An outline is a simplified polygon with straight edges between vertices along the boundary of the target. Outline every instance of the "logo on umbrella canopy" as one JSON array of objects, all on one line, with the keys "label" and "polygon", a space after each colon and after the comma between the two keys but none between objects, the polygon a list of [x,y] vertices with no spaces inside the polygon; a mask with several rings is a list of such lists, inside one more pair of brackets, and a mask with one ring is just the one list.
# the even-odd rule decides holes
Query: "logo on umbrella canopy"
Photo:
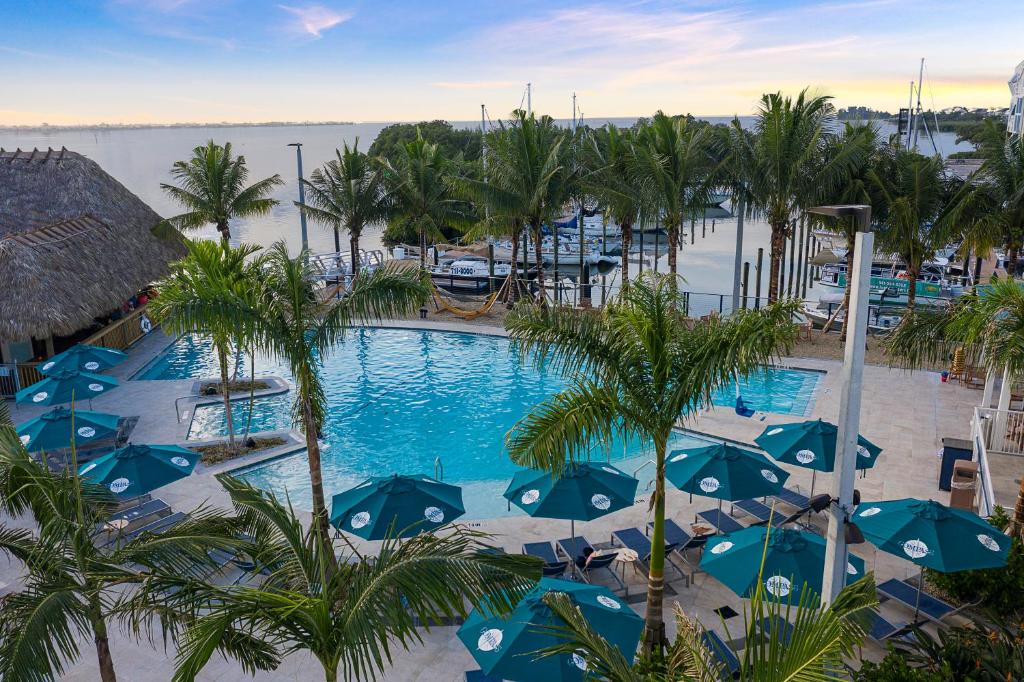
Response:
[{"label": "logo on umbrella canopy", "polygon": [[769,593],[775,596],[784,597],[790,593],[792,585],[790,580],[781,576],[771,576],[766,582],[766,588]]},{"label": "logo on umbrella canopy", "polygon": [[371,516],[369,512],[363,511],[355,514],[351,517],[350,524],[354,529],[359,529],[364,527],[369,524],[371,520]]},{"label": "logo on umbrella canopy", "polygon": [[669,462],[677,462],[687,458],[689,454],[685,453],[679,453],[671,458]]},{"label": "logo on umbrella canopy", "polygon": [[180,467],[186,467],[190,464],[189,460],[183,457],[179,456],[175,456],[170,459],[170,462]]},{"label": "logo on umbrella canopy", "polygon": [[766,480],[772,483],[778,483],[778,478],[774,472],[770,470],[766,469],[762,469],[761,474]]},{"label": "logo on umbrella canopy", "polygon": [[77,434],[85,438],[89,438],[95,436],[96,432],[94,428],[86,426],[77,429]]},{"label": "logo on umbrella canopy", "polygon": [[484,629],[478,639],[477,646],[478,650],[485,652],[495,651],[500,647],[503,637],[503,631],[499,629],[493,628],[491,629]]},{"label": "logo on umbrella canopy", "polygon": [[48,397],[48,392],[42,391],[33,395],[32,400],[34,402],[40,402],[44,400]]},{"label": "logo on umbrella canopy", "polygon": [[583,657],[577,653],[573,653],[570,658],[571,664],[583,671],[587,671],[587,664]]},{"label": "logo on umbrella canopy", "polygon": [[871,454],[869,450],[863,445],[857,445],[857,452],[858,456],[865,458],[870,458]]},{"label": "logo on umbrella canopy", "polygon": [[615,600],[602,594],[600,594],[595,598],[600,604],[608,608],[612,609],[617,610],[621,609],[621,605]]},{"label": "logo on umbrella canopy", "polygon": [[847,565],[847,573],[850,575],[857,575],[858,573],[857,569],[856,569],[852,563],[848,562]]},{"label": "logo on umbrella canopy", "polygon": [[22,435],[21,437],[20,435],[20,440],[23,445],[28,445],[31,439],[29,435]]},{"label": "logo on umbrella canopy", "polygon": [[816,459],[816,454],[812,451],[808,449],[804,449],[797,452],[795,456],[798,462],[802,464],[808,464],[812,462]]},{"label": "logo on umbrella canopy", "polygon": [[929,554],[929,549],[926,543],[919,539],[913,539],[905,542],[902,545],[904,553],[913,559],[919,559]]},{"label": "logo on umbrella canopy", "polygon": [[591,501],[592,506],[600,510],[605,510],[609,509],[611,505],[611,501],[609,497],[599,493],[592,496]]},{"label": "logo on umbrella canopy", "polygon": [[716,491],[720,488],[720,482],[715,477],[706,477],[699,482],[699,486],[701,490],[707,493],[712,493]]},{"label": "logo on umbrella canopy", "polygon": [[998,552],[1000,549],[999,545],[994,538],[986,534],[978,534],[977,539],[982,546],[991,551]]},{"label": "logo on umbrella canopy", "polygon": [[881,512],[881,508],[877,507],[872,507],[862,510],[859,515],[862,517],[869,517],[877,514]]},{"label": "logo on umbrella canopy", "polygon": [[532,489],[523,493],[521,497],[521,503],[525,505],[533,504],[539,500],[540,496],[540,491],[536,489]]},{"label": "logo on umbrella canopy", "polygon": [[51,361],[45,363],[42,368],[42,372],[48,370],[54,366],[55,362]]},{"label": "logo on umbrella canopy", "polygon": [[433,523],[441,523],[444,519],[444,514],[443,510],[435,506],[427,506],[424,511],[424,518]]},{"label": "logo on umbrella canopy", "polygon": [[729,541],[723,541],[716,545],[711,549],[711,553],[717,555],[722,554],[730,549],[735,545]]},{"label": "logo on umbrella canopy", "polygon": [[97,466],[97,465],[96,461],[87,465],[83,468],[81,469],[80,474],[86,474]]},{"label": "logo on umbrella canopy", "polygon": [[85,369],[90,371],[99,369],[99,363],[92,361],[87,362],[83,365]]},{"label": "logo on umbrella canopy", "polygon": [[109,484],[109,488],[114,494],[119,494],[125,491],[130,485],[129,479],[122,477],[116,479]]},{"label": "logo on umbrella canopy", "polygon": [[783,432],[784,429],[780,427],[775,427],[768,431],[766,435],[771,436],[776,435]]},{"label": "logo on umbrella canopy", "polygon": [[613,474],[619,474],[620,472],[614,468],[609,466],[602,466],[601,468],[606,472]]},{"label": "logo on umbrella canopy", "polygon": [[96,392],[102,392],[104,389],[103,385],[98,383],[90,383],[88,386],[89,390]]}]

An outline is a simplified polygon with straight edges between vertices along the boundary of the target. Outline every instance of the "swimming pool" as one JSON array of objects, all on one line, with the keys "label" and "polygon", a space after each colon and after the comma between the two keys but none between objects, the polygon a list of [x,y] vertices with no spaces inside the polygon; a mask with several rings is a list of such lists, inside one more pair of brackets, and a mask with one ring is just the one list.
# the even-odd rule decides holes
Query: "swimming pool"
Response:
[{"label": "swimming pool", "polygon": [[[508,459],[502,446],[505,434],[531,407],[565,385],[558,374],[519,363],[505,338],[472,334],[379,328],[356,330],[324,360],[323,373],[329,404],[323,439],[326,446],[322,458],[326,494],[330,496],[362,481],[365,477],[395,472],[435,474],[436,460],[444,467],[444,480],[463,485],[467,514],[471,519],[510,514],[500,494],[517,468]],[[307,464],[303,452],[267,463],[236,472],[259,487],[287,494],[298,508],[310,508]],[[137,378],[161,379],[215,376],[208,342],[190,337],[172,345],[167,352],[144,369]],[[289,428],[292,395],[284,394],[256,400],[253,418],[253,430]],[[639,442],[616,442],[594,450],[594,458],[608,456],[630,474],[650,456]],[[222,404],[196,408],[188,437],[192,439],[215,437],[226,431]],[[769,369],[759,385],[756,377],[750,380],[750,404],[758,391],[775,401],[773,378],[795,370]],[[288,374],[279,363],[258,358],[257,373]],[[677,433],[670,447],[704,444],[708,442],[691,434]],[[241,430],[246,414],[247,401],[235,402],[236,422]],[[649,466],[640,473],[642,489],[651,473]],[[723,403],[733,406],[734,396]]]}]

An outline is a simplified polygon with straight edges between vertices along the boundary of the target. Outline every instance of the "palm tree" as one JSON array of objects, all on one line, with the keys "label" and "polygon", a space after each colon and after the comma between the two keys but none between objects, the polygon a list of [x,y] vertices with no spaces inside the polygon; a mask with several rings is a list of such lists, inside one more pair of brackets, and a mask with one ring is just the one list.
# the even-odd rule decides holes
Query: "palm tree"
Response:
[{"label": "palm tree", "polygon": [[171,272],[159,285],[161,293],[150,305],[151,314],[172,334],[195,333],[209,334],[217,356],[230,450],[236,449],[228,360],[233,348],[243,348],[246,344],[245,328],[253,326],[251,316],[247,324],[236,315],[231,301],[236,298],[251,299],[258,285],[262,260],[258,257],[253,258],[260,250],[259,246],[244,244],[232,250],[226,242],[187,241],[188,256],[171,264]]},{"label": "palm tree", "polygon": [[794,339],[793,304],[770,306],[762,311],[746,311],[690,328],[680,313],[682,297],[672,276],[649,273],[635,281],[599,314],[568,309],[532,307],[513,310],[505,324],[520,352],[561,371],[570,382],[569,387],[535,407],[505,437],[510,456],[516,464],[542,469],[559,476],[571,462],[585,457],[596,440],[607,441],[616,432],[652,441],[656,454],[655,490],[651,503],[654,515],[644,642],[649,651],[660,650],[664,639],[663,604],[664,577],[665,449],[677,423],[708,403],[713,389],[759,369]]},{"label": "palm tree", "polygon": [[185,213],[167,219],[167,223],[181,230],[197,229],[210,224],[215,225],[225,243],[230,239],[229,220],[266,215],[278,202],[268,196],[283,182],[278,174],[246,186],[249,171],[244,156],[233,157],[230,142],[221,147],[211,140],[205,146],[194,147],[192,159],[175,162],[170,175],[179,185],[161,183],[161,188],[173,199],[186,209]]},{"label": "palm tree", "polygon": [[30,514],[36,525],[35,531],[0,524],[0,553],[24,565],[22,587],[4,596],[0,610],[0,680],[50,680],[61,676],[81,655],[80,642],[88,638],[95,644],[100,680],[115,682],[116,676],[107,632],[111,621],[126,617],[136,608],[132,589],[159,575],[171,576],[215,570],[207,551],[214,549],[231,550],[230,522],[203,511],[193,512],[191,519],[157,535],[147,533],[126,542],[101,543],[94,535],[118,508],[118,502],[107,489],[79,479],[74,454],[69,467],[55,473],[28,455],[10,422],[6,407],[0,404],[0,507],[9,518]]},{"label": "palm tree", "polygon": [[536,117],[521,110],[515,110],[510,124],[501,123],[487,138],[487,181],[462,180],[462,185],[478,202],[487,207],[492,220],[502,226],[510,226],[516,233],[524,228],[530,230],[534,243],[540,301],[545,300],[542,248],[542,228],[544,223],[557,216],[570,198],[569,172],[566,164],[568,148],[565,142],[566,136],[549,116]]},{"label": "palm tree", "polygon": [[[286,360],[295,384],[292,416],[305,435],[312,493],[314,525],[324,542],[329,542],[330,530],[322,480],[319,439],[327,408],[320,367],[333,346],[341,342],[351,324],[402,315],[420,306],[430,296],[429,281],[419,272],[407,272],[395,267],[382,267],[371,273],[365,271],[355,278],[348,293],[339,299],[323,300],[314,284],[314,273],[306,253],[291,258],[284,242],[277,242],[269,249],[263,274],[258,308],[250,313],[257,317],[255,333],[260,347],[274,356]],[[243,300],[240,306],[240,316],[249,316]]]},{"label": "palm tree", "polygon": [[662,224],[668,236],[668,257],[669,271],[675,280],[678,271],[677,258],[681,231],[687,217],[695,216],[696,212],[708,204],[708,197],[716,168],[711,151],[711,139],[708,127],[684,117],[670,117],[659,110],[650,121],[641,125],[637,133],[637,143],[635,147],[635,171],[649,188],[654,209],[662,219]]},{"label": "palm tree", "polygon": [[[930,310],[916,309],[904,317],[899,326],[885,336],[886,350],[896,363],[910,370],[945,361],[958,349],[963,349],[970,362],[985,365],[990,378],[1001,374],[1004,384],[1003,391],[1009,391],[1009,382],[1024,375],[1024,290],[1016,280],[1006,279],[993,282],[982,294],[976,292],[966,295],[948,309]],[[1024,478],[1022,480],[1008,534],[1024,538]]]},{"label": "palm tree", "polygon": [[800,209],[807,207],[810,195],[815,192],[830,192],[840,187],[860,158],[861,149],[856,146],[844,148],[844,152],[831,157],[828,163],[816,164],[827,141],[834,118],[834,110],[829,97],[809,95],[805,88],[795,100],[780,93],[766,94],[761,99],[753,136],[747,135],[737,117],[732,124],[732,152],[746,189],[746,210],[750,216],[763,216],[771,228],[769,285],[768,296],[770,301],[778,300],[781,259],[791,220]]},{"label": "palm tree", "polygon": [[629,129],[621,130],[611,123],[589,134],[585,150],[590,173],[583,180],[584,187],[595,196],[606,207],[609,217],[621,226],[622,252],[622,287],[629,286],[629,255],[633,226],[646,209],[645,196],[646,189],[638,172],[635,131]]},{"label": "palm tree", "polygon": [[935,250],[945,244],[947,235],[939,226],[950,194],[944,176],[943,160],[939,157],[926,157],[914,152],[898,149],[889,151],[869,173],[869,177],[878,193],[882,209],[877,221],[880,225],[879,240],[881,245],[899,256],[905,264],[908,290],[907,310],[913,309],[916,298],[916,283],[924,263],[935,255]]},{"label": "palm tree", "polygon": [[1006,249],[1007,258],[1006,269],[1015,278],[1019,255],[1024,243],[1024,144],[1019,136],[1007,138],[1004,129],[991,120],[984,123],[979,151],[984,160],[980,168],[955,196],[950,218],[967,224],[966,237],[979,254],[999,244]]},{"label": "palm tree", "polygon": [[[765,600],[761,588],[756,592],[744,614],[746,648],[737,655],[741,667],[731,678],[748,682],[784,680],[820,681],[846,679],[844,659],[853,657],[866,636],[866,620],[877,603],[873,578],[866,576],[845,588],[829,606],[817,607],[818,597],[804,588],[797,603],[785,605]],[[578,653],[587,664],[587,669],[595,678],[618,682],[714,682],[731,677],[702,637],[706,629],[697,621],[687,617],[678,606],[675,613],[677,634],[663,660],[654,661],[642,659],[635,664],[593,630],[576,606],[564,594],[550,593],[543,599],[563,622],[565,626],[553,626],[551,632],[565,641],[544,651],[544,656]],[[792,622],[792,630],[784,640],[778,628],[766,637],[754,628],[767,617]]]},{"label": "palm tree", "polygon": [[359,239],[364,226],[384,220],[388,214],[388,202],[381,170],[366,153],[358,151],[358,138],[351,148],[344,142],[342,150],[336,150],[336,160],[329,161],[323,167],[312,172],[309,180],[303,180],[308,197],[305,204],[296,203],[312,220],[333,228],[336,253],[341,251],[339,228],[345,229],[349,235],[352,270],[352,275],[358,275],[360,266]]},{"label": "palm tree", "polygon": [[425,269],[428,238],[443,239],[443,228],[450,227],[460,228],[470,223],[470,210],[466,203],[455,196],[454,181],[458,172],[458,162],[447,157],[438,145],[429,143],[418,134],[416,140],[401,145],[393,162],[383,158],[379,159],[387,188],[391,195],[392,219],[406,221],[414,226],[419,235],[420,247],[420,266]]},{"label": "palm tree", "polygon": [[221,477],[246,535],[253,541],[244,547],[264,577],[259,586],[237,585],[219,586],[180,577],[151,582],[150,589],[168,595],[173,609],[194,615],[180,639],[175,682],[193,681],[215,652],[238,661],[246,672],[276,669],[285,655],[305,650],[322,664],[326,681],[375,679],[392,662],[392,650],[423,643],[418,624],[440,623],[444,619],[467,614],[466,602],[477,607],[484,599],[499,610],[509,610],[540,575],[539,561],[520,555],[499,555],[485,549],[484,535],[456,527],[432,534],[421,534],[403,541],[384,540],[376,556],[363,556],[350,546],[336,564],[332,547],[316,541],[316,527],[305,529],[291,507],[237,479]]}]

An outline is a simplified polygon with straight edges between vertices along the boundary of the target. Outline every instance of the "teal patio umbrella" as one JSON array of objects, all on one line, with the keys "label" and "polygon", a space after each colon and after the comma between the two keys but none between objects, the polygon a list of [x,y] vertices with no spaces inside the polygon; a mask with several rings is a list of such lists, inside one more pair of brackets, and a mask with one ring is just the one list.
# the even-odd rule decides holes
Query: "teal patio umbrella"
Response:
[{"label": "teal patio umbrella", "polygon": [[[778,461],[810,469],[814,472],[831,472],[835,470],[838,426],[820,419],[793,423],[769,426],[755,439],[755,443]],[[858,434],[857,460],[856,469],[865,470],[873,467],[882,449],[862,436]],[[812,494],[815,481],[812,477]]]},{"label": "teal patio umbrella", "polygon": [[667,457],[665,474],[668,480],[684,492],[725,500],[734,501],[771,495],[781,490],[789,474],[762,454],[727,444],[719,443],[710,445],[674,450]]},{"label": "teal patio umbrella", "polygon": [[472,612],[458,631],[458,636],[486,675],[514,682],[575,682],[588,679],[586,663],[578,654],[564,654],[538,659],[537,652],[565,641],[547,628],[565,627],[563,623],[541,599],[549,592],[561,592],[568,596],[594,631],[620,650],[626,659],[632,661],[643,627],[643,619],[605,586],[542,577],[537,586],[522,598],[510,614],[497,615],[483,605]]},{"label": "teal patio umbrella", "polygon": [[75,370],[60,370],[27,387],[16,393],[16,402],[20,404],[57,405],[79,400],[95,398],[118,386],[118,381],[112,377]]},{"label": "teal patio umbrella", "polygon": [[372,477],[355,487],[335,495],[332,500],[331,523],[340,530],[351,533],[368,540],[380,540],[391,534],[400,537],[410,537],[424,531],[430,532],[464,514],[461,487],[446,484],[424,475],[396,475]]},{"label": "teal patio umbrella", "polygon": [[116,436],[119,419],[117,415],[80,410],[73,411],[65,407],[57,407],[18,426],[17,431],[21,441],[27,450],[31,452],[69,448],[73,437],[76,447]]},{"label": "teal patio umbrella", "polygon": [[[883,551],[907,559],[921,567],[922,578],[924,567],[946,573],[1006,566],[1012,539],[972,512],[951,508],[932,500],[925,501],[908,498],[898,500],[862,503],[852,518],[866,539]],[[923,581],[919,580],[918,609],[921,585]]]},{"label": "teal patio umbrella", "polygon": [[128,357],[126,353],[114,349],[82,344],[78,344],[46,360],[38,365],[37,369],[45,375],[51,375],[64,370],[71,370],[95,372],[110,368],[124,362]]},{"label": "teal patio umbrella", "polygon": [[606,463],[578,462],[568,466],[557,480],[550,472],[531,469],[515,473],[503,496],[532,517],[571,520],[571,537],[575,539],[575,520],[589,521],[633,505],[638,484],[637,479]]},{"label": "teal patio umbrella", "polygon": [[141,445],[129,444],[79,467],[78,474],[88,481],[105,486],[119,497],[128,498],[144,494],[185,477],[191,473],[200,457],[198,453],[176,445]]},{"label": "teal patio umbrella", "polygon": [[[752,598],[757,590],[759,578],[764,580],[764,593],[768,599],[785,602],[791,599],[798,601],[804,584],[821,598],[826,549],[825,539],[808,532],[785,528],[773,528],[754,526],[732,533],[715,537],[708,540],[700,562],[700,568],[724,584],[741,597]],[[852,582],[864,576],[865,572],[864,560],[850,554],[847,566],[847,582]],[[760,570],[763,555],[764,569]]]}]

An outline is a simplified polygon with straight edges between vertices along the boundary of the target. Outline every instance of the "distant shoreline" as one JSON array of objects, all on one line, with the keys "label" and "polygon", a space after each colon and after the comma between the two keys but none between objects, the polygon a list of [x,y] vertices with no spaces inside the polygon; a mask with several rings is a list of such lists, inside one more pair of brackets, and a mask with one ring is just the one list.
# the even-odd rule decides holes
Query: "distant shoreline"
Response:
[{"label": "distant shoreline", "polygon": [[159,129],[220,128],[290,127],[299,126],[324,126],[357,125],[352,121],[286,121],[276,122],[263,122],[178,123],[160,124],[156,123],[98,124],[66,125],[8,125],[0,124],[0,132],[59,132],[140,130]]}]

